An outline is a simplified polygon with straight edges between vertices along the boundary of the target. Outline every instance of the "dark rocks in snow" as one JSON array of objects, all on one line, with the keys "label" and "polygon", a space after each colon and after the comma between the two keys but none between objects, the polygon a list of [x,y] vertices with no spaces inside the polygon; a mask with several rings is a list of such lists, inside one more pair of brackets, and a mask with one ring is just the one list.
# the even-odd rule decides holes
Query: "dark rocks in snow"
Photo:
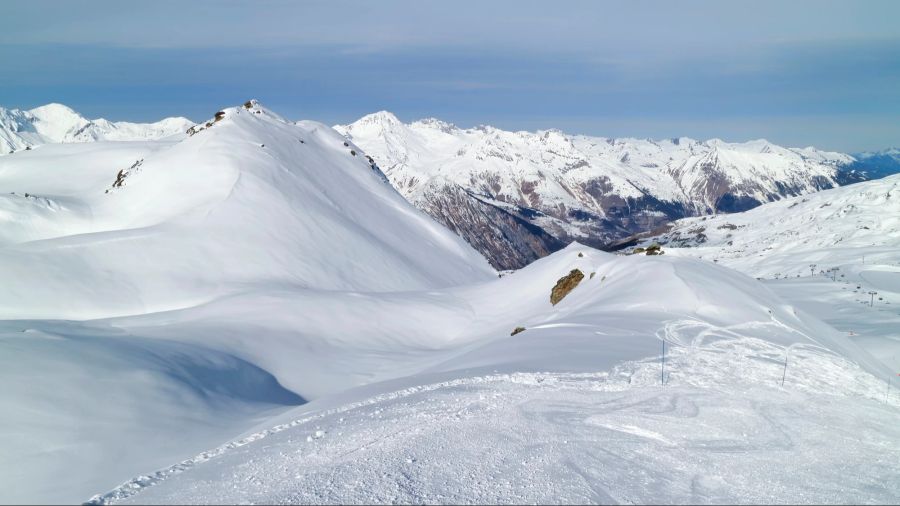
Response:
[{"label": "dark rocks in snow", "polygon": [[652,244],[646,248],[646,250],[645,254],[649,256],[659,255],[663,254],[660,244],[656,243]]},{"label": "dark rocks in snow", "polygon": [[515,329],[511,332],[510,336],[513,336],[526,330],[526,328],[524,327],[518,326],[514,328]]},{"label": "dark rocks in snow", "polygon": [[[127,177],[133,172],[138,169],[143,162],[143,159],[141,159],[136,161],[133,165],[126,169],[122,169],[118,171],[116,178],[112,185],[110,189],[122,187],[124,184]],[[108,189],[105,193],[109,193]]]},{"label": "dark rocks in snow", "polygon": [[120,170],[117,174],[116,180],[114,182],[112,186],[115,188],[117,187],[121,187],[124,182],[125,178],[125,171],[124,169],[120,169]]}]

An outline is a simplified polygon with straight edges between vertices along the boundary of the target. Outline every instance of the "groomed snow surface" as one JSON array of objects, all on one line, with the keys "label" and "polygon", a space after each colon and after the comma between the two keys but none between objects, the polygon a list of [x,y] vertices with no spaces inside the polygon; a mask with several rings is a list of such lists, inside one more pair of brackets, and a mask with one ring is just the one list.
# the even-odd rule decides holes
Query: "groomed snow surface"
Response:
[{"label": "groomed snow surface", "polygon": [[[0,405],[8,407],[0,421],[0,501],[36,503],[93,501],[150,503],[455,502],[896,502],[900,496],[900,393],[885,380],[896,372],[809,308],[791,302],[791,293],[719,264],[677,256],[614,256],[576,244],[501,278],[465,243],[404,201],[359,149],[327,126],[308,121],[293,125],[253,101],[181,140],[44,146],[0,158],[0,273],[6,281],[0,291]],[[550,288],[574,268],[585,277],[560,303],[550,305]]]}]

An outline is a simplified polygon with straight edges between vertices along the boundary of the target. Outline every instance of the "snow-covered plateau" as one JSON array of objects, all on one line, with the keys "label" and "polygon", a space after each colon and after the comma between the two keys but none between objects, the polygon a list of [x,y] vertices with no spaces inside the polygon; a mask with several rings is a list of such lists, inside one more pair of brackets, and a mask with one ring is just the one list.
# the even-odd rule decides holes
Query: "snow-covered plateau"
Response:
[{"label": "snow-covered plateau", "polygon": [[[725,261],[725,253],[663,247],[665,255],[615,255],[575,242],[516,271],[499,273],[467,242],[409,203],[389,182],[381,159],[331,127],[311,121],[289,122],[254,101],[224,110],[175,136],[141,140],[43,144],[0,157],[0,401],[0,502],[7,503],[630,503],[896,503],[900,498],[900,391],[890,353],[898,353],[895,317],[876,312],[899,302],[896,223],[887,215],[870,216],[864,224],[890,230],[855,273],[887,296],[869,309],[818,270],[784,280],[789,266],[813,261],[760,249],[781,265],[777,281],[759,264]],[[848,238],[817,250],[816,264],[851,271],[857,255]],[[896,191],[887,187],[883,202],[833,216],[833,227],[855,227],[861,216],[896,205]],[[798,198],[795,202],[869,188],[856,185]]]}]

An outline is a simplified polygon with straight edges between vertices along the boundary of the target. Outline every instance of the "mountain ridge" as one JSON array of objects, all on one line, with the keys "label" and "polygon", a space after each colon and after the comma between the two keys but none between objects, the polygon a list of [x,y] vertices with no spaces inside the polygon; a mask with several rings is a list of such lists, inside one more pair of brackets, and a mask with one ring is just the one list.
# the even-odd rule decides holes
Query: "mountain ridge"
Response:
[{"label": "mountain ridge", "polygon": [[[409,201],[464,237],[500,269],[516,269],[544,255],[548,242],[525,230],[524,235],[508,241],[502,232],[487,230],[482,223],[499,213],[530,217],[529,222],[562,245],[574,240],[601,248],[636,233],[644,232],[679,218],[745,210],[767,202],[877,177],[852,155],[809,148],[784,148],[762,138],[735,144],[714,138],[704,141],[683,137],[660,140],[569,135],[557,129],[513,132],[484,125],[464,129],[432,117],[405,124],[389,111],[378,111],[347,125],[335,125],[335,129],[363,148],[378,163],[392,183]],[[476,196],[480,204],[462,205]],[[486,232],[497,240],[484,241]],[[539,245],[532,250],[522,244]]]}]

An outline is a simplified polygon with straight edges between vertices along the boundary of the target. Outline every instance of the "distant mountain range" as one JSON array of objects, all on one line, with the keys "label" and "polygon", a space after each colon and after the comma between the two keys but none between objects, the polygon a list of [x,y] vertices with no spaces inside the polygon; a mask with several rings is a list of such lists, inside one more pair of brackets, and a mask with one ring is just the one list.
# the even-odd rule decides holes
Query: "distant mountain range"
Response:
[{"label": "distant mountain range", "polygon": [[156,139],[185,132],[194,123],[183,117],[167,118],[157,122],[147,124],[123,122],[113,122],[103,119],[90,120],[83,117],[72,109],[60,104],[49,104],[30,110],[8,109],[0,108],[0,154],[5,154],[43,144],[85,142],[104,140],[126,141]]},{"label": "distant mountain range", "polygon": [[[662,245],[663,249],[684,248],[678,254],[702,257],[755,276],[806,276],[838,265],[855,264],[895,264],[900,238],[900,173],[849,187],[831,189],[814,194],[766,204],[745,212],[717,216],[688,218],[676,221],[660,230],[635,239],[633,246],[646,247],[654,243]],[[898,276],[895,272],[888,271],[888,276]]]},{"label": "distant mountain range", "polygon": [[559,131],[512,132],[486,126],[464,129],[433,118],[406,124],[387,111],[368,115],[353,123],[334,127],[370,154],[398,190],[415,205],[466,239],[499,269],[516,269],[575,240],[601,249],[621,239],[684,217],[743,211],[767,202],[875,178],[900,171],[897,150],[853,155],[809,148],[786,148],[761,139],[742,143],[731,143],[716,139],[700,141],[684,137],[660,140],[593,137],[567,134]]}]

